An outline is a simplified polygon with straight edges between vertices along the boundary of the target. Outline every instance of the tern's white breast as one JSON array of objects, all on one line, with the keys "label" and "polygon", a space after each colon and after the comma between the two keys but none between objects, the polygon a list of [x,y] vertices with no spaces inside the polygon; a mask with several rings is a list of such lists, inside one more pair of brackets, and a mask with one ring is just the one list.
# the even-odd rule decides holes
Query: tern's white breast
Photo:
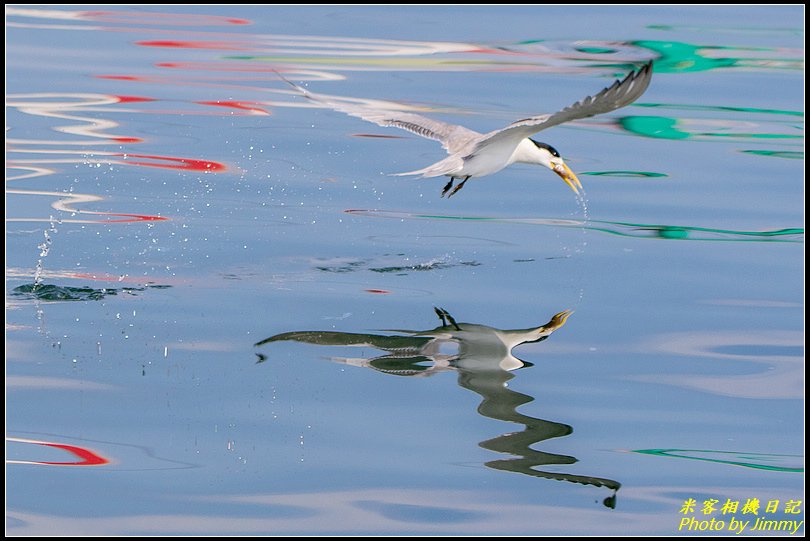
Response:
[{"label": "tern's white breast", "polygon": [[515,161],[512,158],[517,146],[513,141],[507,140],[490,144],[464,161],[464,166],[457,176],[464,176],[479,177],[489,175],[499,171]]}]

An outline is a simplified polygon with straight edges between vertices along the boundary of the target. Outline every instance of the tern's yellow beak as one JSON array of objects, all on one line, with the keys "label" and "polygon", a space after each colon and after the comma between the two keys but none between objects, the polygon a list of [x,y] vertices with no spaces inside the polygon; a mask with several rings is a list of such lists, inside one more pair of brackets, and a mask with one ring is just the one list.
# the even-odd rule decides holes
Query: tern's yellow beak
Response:
[{"label": "tern's yellow beak", "polygon": [[566,164],[561,162],[561,163],[554,165],[553,171],[560,176],[573,191],[577,194],[579,194],[579,190],[582,189],[582,185],[577,177]]},{"label": "tern's yellow beak", "polygon": [[554,315],[549,323],[544,326],[546,329],[555,330],[563,326],[568,318],[573,312],[573,310],[565,310]]}]

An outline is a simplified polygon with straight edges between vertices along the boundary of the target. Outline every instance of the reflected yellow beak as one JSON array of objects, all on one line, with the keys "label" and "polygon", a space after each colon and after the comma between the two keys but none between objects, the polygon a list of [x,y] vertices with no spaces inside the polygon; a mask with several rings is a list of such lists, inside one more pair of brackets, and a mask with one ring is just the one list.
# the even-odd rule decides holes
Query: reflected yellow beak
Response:
[{"label": "reflected yellow beak", "polygon": [[554,172],[559,175],[576,194],[579,194],[579,190],[583,188],[578,178],[565,163],[561,163],[553,168]]}]

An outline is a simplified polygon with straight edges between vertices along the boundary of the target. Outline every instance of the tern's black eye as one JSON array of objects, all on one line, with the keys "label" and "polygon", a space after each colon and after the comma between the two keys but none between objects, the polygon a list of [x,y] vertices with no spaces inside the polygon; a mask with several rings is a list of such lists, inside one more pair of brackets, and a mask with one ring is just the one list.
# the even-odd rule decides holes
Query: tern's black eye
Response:
[{"label": "tern's black eye", "polygon": [[556,149],[545,143],[539,142],[532,140],[531,141],[539,148],[541,148],[546,150],[554,157],[560,157],[559,153]]}]

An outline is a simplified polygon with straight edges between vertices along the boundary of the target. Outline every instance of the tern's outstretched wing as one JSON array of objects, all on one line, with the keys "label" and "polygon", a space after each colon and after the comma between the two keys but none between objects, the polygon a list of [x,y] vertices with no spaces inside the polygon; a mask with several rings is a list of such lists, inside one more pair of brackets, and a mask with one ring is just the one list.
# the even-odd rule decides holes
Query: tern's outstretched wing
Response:
[{"label": "tern's outstretched wing", "polygon": [[417,114],[387,109],[380,106],[382,102],[376,102],[369,100],[364,103],[353,102],[346,99],[327,95],[314,93],[291,82],[279,74],[280,77],[302,95],[312,101],[323,105],[332,109],[376,124],[385,127],[395,127],[406,130],[422,137],[439,141],[449,154],[461,151],[482,137],[482,134],[458,125],[451,124],[431,119]]},{"label": "tern's outstretched wing", "polygon": [[476,144],[471,154],[475,154],[490,145],[514,141],[515,143],[540,131],[569,121],[588,117],[612,111],[628,105],[638,99],[645,91],[649,85],[652,75],[652,60],[639,70],[629,74],[621,81],[617,80],[610,86],[604,89],[594,96],[589,96],[555,113],[535,116],[517,121],[502,129],[485,134],[481,140]]}]

